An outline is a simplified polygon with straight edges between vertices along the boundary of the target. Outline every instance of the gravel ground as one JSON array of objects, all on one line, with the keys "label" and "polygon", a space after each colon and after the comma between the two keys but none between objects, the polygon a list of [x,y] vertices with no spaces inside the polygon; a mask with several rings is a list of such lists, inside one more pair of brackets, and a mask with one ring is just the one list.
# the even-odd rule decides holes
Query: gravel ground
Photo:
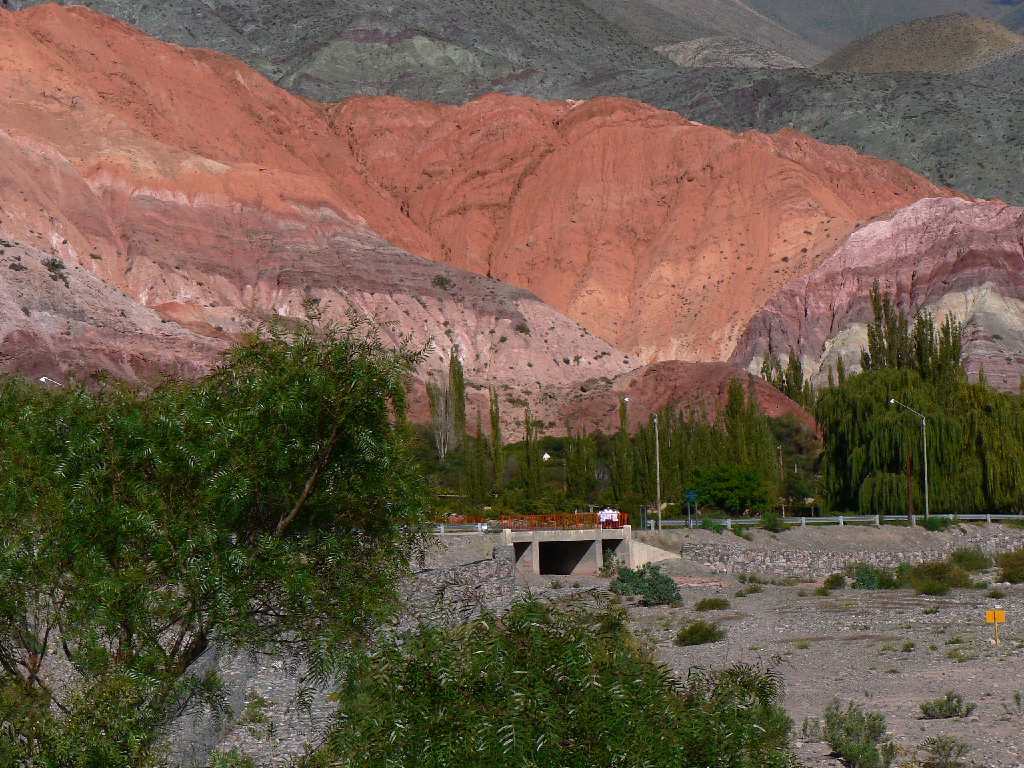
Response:
[{"label": "gravel ground", "polygon": [[[787,708],[794,721],[798,754],[806,768],[841,766],[826,744],[802,738],[804,718],[820,718],[830,701],[856,702],[886,715],[890,732],[901,751],[896,765],[912,765],[916,748],[930,736],[952,735],[972,746],[969,764],[994,768],[1024,768],[1024,710],[1014,704],[1014,692],[1024,692],[1024,586],[998,585],[1006,597],[990,598],[987,590],[956,590],[943,597],[919,596],[908,590],[887,591],[835,590],[828,597],[814,594],[820,583],[764,584],[761,592],[738,598],[735,593],[744,586],[734,575],[699,574],[693,565],[672,564],[683,598],[681,606],[648,608],[633,604],[629,608],[635,632],[650,643],[657,657],[682,677],[692,666],[719,667],[740,661],[769,666],[784,674]],[[562,600],[579,593],[606,594],[608,580],[570,577],[544,577],[531,583],[534,594]],[[919,705],[953,689],[978,706],[973,714],[965,719],[921,720]],[[679,628],[698,618],[718,623],[728,631],[725,641],[680,649],[672,641]],[[984,611],[1000,604],[1009,614],[1001,647],[993,647],[991,627],[985,624]],[[725,597],[732,603],[727,611],[695,612],[696,601],[709,596]],[[979,574],[979,580],[991,580],[995,573]]]}]

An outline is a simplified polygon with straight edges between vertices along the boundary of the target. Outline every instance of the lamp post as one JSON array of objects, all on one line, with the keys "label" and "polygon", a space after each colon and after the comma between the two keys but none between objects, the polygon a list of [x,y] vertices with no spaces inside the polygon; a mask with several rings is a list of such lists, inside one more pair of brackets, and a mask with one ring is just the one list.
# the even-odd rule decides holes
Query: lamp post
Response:
[{"label": "lamp post", "polygon": [[890,398],[890,405],[895,405],[901,407],[917,416],[921,419],[921,425],[923,448],[924,474],[924,490],[925,512],[926,519],[930,517],[929,498],[928,463],[927,442],[927,429],[926,416],[914,409],[898,401],[894,398]]}]

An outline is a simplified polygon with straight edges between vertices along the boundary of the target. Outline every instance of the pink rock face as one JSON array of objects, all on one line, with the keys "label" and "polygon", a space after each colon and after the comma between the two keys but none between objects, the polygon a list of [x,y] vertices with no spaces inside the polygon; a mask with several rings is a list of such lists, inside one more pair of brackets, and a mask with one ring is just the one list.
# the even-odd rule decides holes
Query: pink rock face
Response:
[{"label": "pink rock face", "polygon": [[972,202],[956,199],[925,199],[896,213],[890,218],[861,228],[809,275],[793,280],[773,297],[753,318],[733,357],[734,362],[757,370],[770,347],[784,362],[791,348],[803,358],[806,368],[822,382],[841,355],[848,370],[858,370],[861,350],[866,346],[866,325],[872,318],[868,291],[877,279],[884,290],[894,293],[901,308],[911,316],[921,308],[932,312],[939,322],[948,312],[966,323],[965,350],[969,372],[975,373],[983,365],[990,384],[1016,390],[1024,367],[1024,210],[995,202]]},{"label": "pink rock face", "polygon": [[674,361],[654,364],[618,377],[614,381],[591,382],[585,391],[575,393],[568,399],[562,410],[562,422],[572,431],[612,433],[619,428],[619,404],[624,396],[629,398],[628,409],[630,429],[635,429],[648,422],[651,415],[668,406],[674,406],[695,416],[714,420],[727,400],[730,383],[738,378],[746,389],[751,387],[763,411],[771,417],[793,416],[809,428],[815,429],[814,420],[806,411],[761,378],[727,363],[690,363]]},{"label": "pink rock face", "polygon": [[[353,310],[386,325],[388,334],[433,346],[421,373],[426,377],[446,366],[450,350],[458,345],[470,377],[497,386],[509,399],[536,398],[540,391],[629,370],[635,362],[526,291],[415,256],[387,242],[368,226],[366,212],[405,242],[416,246],[418,230],[394,204],[364,183],[355,158],[324,107],[293,97],[231,58],[159,43],[126,26],[83,9],[46,6],[15,14],[0,10],[0,105],[0,236],[43,259],[56,258],[85,282],[24,284],[24,273],[0,268],[0,288],[13,294],[0,319],[2,369],[58,376],[102,370],[133,380],[154,373],[204,371],[236,335],[272,319],[304,319],[311,308],[325,321],[342,320]],[[40,314],[23,315],[18,302],[30,302],[39,287],[63,291],[80,324],[68,335]],[[125,333],[109,334],[108,314],[128,311],[136,320]],[[79,293],[85,283],[94,290],[86,302]]]}]

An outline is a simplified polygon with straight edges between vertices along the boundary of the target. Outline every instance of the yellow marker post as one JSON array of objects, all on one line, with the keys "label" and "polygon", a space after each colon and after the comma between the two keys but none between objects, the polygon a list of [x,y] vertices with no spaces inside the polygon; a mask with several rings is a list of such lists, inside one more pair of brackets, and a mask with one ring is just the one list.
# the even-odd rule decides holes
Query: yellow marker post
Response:
[{"label": "yellow marker post", "polygon": [[1000,643],[999,626],[1006,623],[1006,611],[998,606],[997,608],[986,612],[986,622],[993,625],[994,631],[994,644],[999,647]]}]

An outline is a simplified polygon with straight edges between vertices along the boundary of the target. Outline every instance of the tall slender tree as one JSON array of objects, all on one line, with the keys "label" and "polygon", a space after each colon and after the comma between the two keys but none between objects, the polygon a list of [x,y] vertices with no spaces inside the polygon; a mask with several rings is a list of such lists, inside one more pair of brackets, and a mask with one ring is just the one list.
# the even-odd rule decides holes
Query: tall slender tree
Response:
[{"label": "tall slender tree", "polygon": [[489,392],[490,421],[491,433],[490,438],[492,477],[492,485],[495,490],[500,490],[504,482],[505,466],[499,395],[492,386]]}]

